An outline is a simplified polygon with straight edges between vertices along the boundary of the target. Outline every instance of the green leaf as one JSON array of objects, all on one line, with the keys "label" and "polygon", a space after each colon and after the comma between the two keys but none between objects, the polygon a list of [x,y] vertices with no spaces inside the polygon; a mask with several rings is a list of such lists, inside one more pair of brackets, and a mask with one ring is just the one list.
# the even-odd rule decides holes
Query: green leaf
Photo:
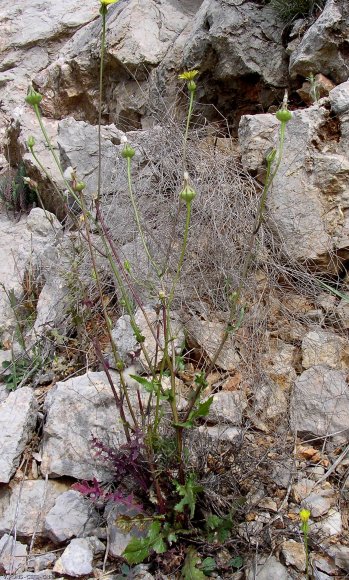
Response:
[{"label": "green leaf", "polygon": [[209,411],[213,401],[213,397],[209,397],[207,400],[199,404],[198,408],[191,413],[191,419],[196,419],[198,418],[207,416],[209,413]]},{"label": "green leaf", "polygon": [[203,490],[202,486],[196,484],[195,474],[190,474],[184,486],[175,481],[177,491],[183,498],[175,506],[174,510],[182,513],[186,505],[190,510],[190,518],[193,518],[195,510],[196,502],[196,498],[197,494]]},{"label": "green leaf", "polygon": [[159,521],[155,521],[150,525],[149,530],[147,536],[148,540],[149,538],[150,543],[156,540],[161,530],[161,524]]},{"label": "green leaf", "polygon": [[123,553],[123,555],[129,564],[139,564],[149,557],[151,550],[153,550],[158,554],[166,552],[167,548],[163,535],[160,521],[154,521],[150,526],[146,538],[132,538]]},{"label": "green leaf", "polygon": [[205,574],[201,570],[197,568],[197,564],[198,564],[200,560],[194,548],[189,548],[184,564],[182,571],[182,576],[184,580],[205,580]]},{"label": "green leaf", "polygon": [[163,539],[162,535],[159,535],[152,545],[152,549],[158,554],[161,554],[167,551],[167,546]]},{"label": "green leaf", "polygon": [[336,289],[335,289],[323,282],[319,280],[318,281],[318,282],[321,286],[325,288],[331,293],[341,298],[347,302],[349,303],[349,295],[345,293],[341,292]]},{"label": "green leaf", "polygon": [[174,426],[178,426],[184,428],[191,428],[194,426],[196,419],[207,416],[213,401],[213,397],[212,397],[203,402],[199,404],[199,406],[191,411],[187,420],[188,421],[176,423],[175,422]]},{"label": "green leaf", "polygon": [[242,567],[243,565],[243,558],[240,556],[238,556],[234,558],[229,562],[229,565],[233,568],[238,569]]},{"label": "green leaf", "polygon": [[215,560],[211,557],[207,557],[202,561],[201,566],[202,569],[205,574],[206,575],[210,575],[217,567]]},{"label": "green leaf", "polygon": [[233,524],[232,517],[230,513],[226,518],[221,518],[213,514],[209,514],[206,520],[206,527],[209,532],[208,537],[210,542],[218,541],[222,543],[226,541],[230,537]]},{"label": "green leaf", "polygon": [[209,514],[207,517],[206,522],[206,526],[209,530],[213,530],[217,529],[222,522],[224,520],[218,516],[213,514]]},{"label": "green leaf", "polygon": [[149,381],[143,377],[142,377],[138,375],[130,375],[131,379],[132,378],[140,384],[145,388],[147,392],[152,393],[153,393],[156,388],[156,387],[160,384],[154,381]]},{"label": "green leaf", "polygon": [[144,561],[150,554],[150,550],[149,545],[147,539],[141,538],[135,538],[135,537],[130,540],[123,553],[124,558],[126,559],[129,564],[138,564]]}]

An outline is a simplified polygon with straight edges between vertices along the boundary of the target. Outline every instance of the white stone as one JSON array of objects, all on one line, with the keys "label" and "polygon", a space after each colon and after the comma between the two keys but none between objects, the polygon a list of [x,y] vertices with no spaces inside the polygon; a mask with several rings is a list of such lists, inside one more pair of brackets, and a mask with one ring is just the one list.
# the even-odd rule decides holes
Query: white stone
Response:
[{"label": "white stone", "polygon": [[1,451],[0,460],[0,482],[5,483],[9,482],[19,464],[21,456],[32,434],[36,424],[38,407],[34,393],[32,389],[28,387],[24,387],[12,392],[9,395],[0,405],[0,447]]},{"label": "white stone", "polygon": [[305,369],[318,365],[326,365],[334,369],[343,370],[347,369],[349,364],[349,342],[344,338],[332,332],[323,331],[322,329],[317,329],[307,333],[302,342],[302,364]]},{"label": "white stone", "polygon": [[286,566],[294,566],[297,570],[301,571],[305,571],[306,567],[306,556],[305,549],[303,544],[293,540],[289,540],[282,543],[282,553],[285,559]]},{"label": "white stone", "polygon": [[[99,480],[112,478],[112,474],[106,463],[95,457],[95,452],[91,444],[91,438],[95,436],[107,445],[117,447],[126,441],[122,425],[106,375],[102,372],[91,372],[84,375],[72,378],[64,382],[58,382],[48,394],[45,403],[46,421],[43,432],[42,457],[41,472],[52,477],[56,475],[60,476],[65,475],[81,479],[91,480],[95,477]],[[119,389],[119,379],[117,373],[111,373],[117,390]]]},{"label": "white stone", "polygon": [[89,536],[97,526],[98,518],[97,513],[92,504],[77,491],[70,490],[60,495],[51,509],[46,516],[45,521],[45,530],[49,538],[56,543],[63,542],[74,537]]},{"label": "white stone", "polygon": [[0,571],[9,574],[16,574],[23,572],[26,568],[27,546],[18,542],[11,536],[5,533],[0,540]]},{"label": "white stone", "polygon": [[[197,351],[198,356],[202,354],[207,357],[208,361],[212,360],[215,353],[220,344],[225,328],[224,323],[202,320],[194,317],[186,324],[187,338],[189,346]],[[235,347],[233,336],[230,335],[220,353],[216,361],[216,366],[228,371],[235,371],[240,363],[240,357]]]},{"label": "white stone", "polygon": [[56,562],[53,571],[59,574],[66,574],[70,576],[84,576],[92,573],[93,550],[88,540],[89,539],[80,538],[76,539],[73,539],[64,551],[62,555]]},{"label": "white stone", "polygon": [[213,401],[210,408],[208,419],[211,421],[227,423],[234,425],[240,425],[242,421],[243,412],[247,405],[247,401],[243,392],[239,391],[227,392],[221,391],[213,395]]},{"label": "white stone", "polygon": [[53,506],[58,496],[67,490],[67,484],[50,480],[46,482],[42,480],[25,480],[21,483],[17,483],[10,489],[2,489],[0,493],[0,533],[8,533],[12,531],[14,523],[16,524],[16,532],[19,537],[31,538],[34,533],[41,538],[46,536],[44,528],[45,518],[47,514]]},{"label": "white stone", "polygon": [[249,567],[246,574],[246,580],[291,580],[292,577],[284,566],[273,556],[268,557],[258,556],[257,567],[257,573],[255,576],[255,567],[253,562]]},{"label": "white stone", "polygon": [[336,536],[342,533],[342,521],[341,514],[337,511],[335,509],[331,509],[328,513],[327,517],[318,522],[315,523],[310,526],[310,533],[315,534],[319,537],[320,541],[322,541],[333,536]]},{"label": "white stone", "polygon": [[340,432],[344,437],[349,428],[349,395],[345,371],[337,371],[323,365],[319,365],[304,371],[295,384],[290,405],[292,429],[300,433],[309,433],[321,437]]}]

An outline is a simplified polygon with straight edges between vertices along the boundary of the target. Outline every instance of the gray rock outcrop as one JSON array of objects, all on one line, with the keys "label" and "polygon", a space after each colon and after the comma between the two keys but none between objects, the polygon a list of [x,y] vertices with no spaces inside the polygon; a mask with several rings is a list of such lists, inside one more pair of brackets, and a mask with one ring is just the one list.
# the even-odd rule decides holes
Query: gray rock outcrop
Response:
[{"label": "gray rock outcrop", "polygon": [[19,465],[21,456],[34,431],[37,419],[37,410],[38,406],[35,398],[34,391],[28,387],[24,387],[11,393],[0,405],[0,447],[1,451],[0,460],[0,482],[5,483],[9,482],[11,477],[15,472]]},{"label": "gray rock outcrop", "polygon": [[57,499],[54,505],[45,517],[45,530],[49,538],[56,543],[60,543],[65,541],[74,537],[82,537],[91,535],[98,523],[98,515],[90,502],[77,491],[70,490],[61,494]]},{"label": "gray rock outcrop", "polygon": [[27,552],[27,546],[17,541],[11,536],[5,533],[0,540],[0,572],[10,575],[23,572],[26,568]]},{"label": "gray rock outcrop", "polygon": [[[45,403],[46,420],[43,435],[41,472],[51,477],[64,475],[82,479],[91,480],[95,477],[99,480],[110,479],[111,475],[105,465],[96,458],[91,442],[92,437],[96,437],[109,446],[117,446],[125,441],[121,421],[118,414],[110,386],[104,373],[92,372],[70,379],[65,382],[58,382],[48,394]],[[117,374],[112,374],[117,390],[119,385]]]},{"label": "gray rock outcrop", "polygon": [[294,76],[298,74],[307,77],[311,73],[322,73],[328,76],[337,83],[341,83],[347,80],[349,75],[349,67],[347,49],[349,30],[349,7],[346,0],[327,0],[325,5],[323,11],[315,22],[306,32],[296,48],[292,53],[290,59],[290,74]]},{"label": "gray rock outcrop", "polygon": [[293,430],[301,434],[308,433],[314,436],[322,437],[339,434],[344,438],[349,430],[349,393],[346,378],[346,372],[335,370],[323,365],[311,367],[302,373],[295,383],[291,400],[291,423]]},{"label": "gray rock outcrop", "polygon": [[46,514],[52,509],[59,495],[67,490],[67,485],[56,481],[32,480],[26,480],[21,483],[14,484],[12,489],[2,489],[0,495],[0,534],[5,533],[11,533],[15,525],[17,537],[30,538],[35,534],[39,537],[45,537],[46,533],[44,527]]},{"label": "gray rock outcrop", "polygon": [[[329,101],[325,99],[305,110],[294,111],[293,117],[287,126],[283,157],[267,199],[268,221],[274,233],[279,239],[287,258],[327,268],[334,273],[340,271],[342,263],[349,251],[349,223],[345,211],[348,206],[349,194],[348,184],[349,168],[348,148],[349,144],[348,122],[345,114],[334,118],[329,110],[329,103],[334,113],[339,108],[344,111],[349,95],[346,82],[341,88],[337,87],[330,92]],[[270,147],[273,147],[277,139],[278,125],[274,116],[267,114],[242,117],[239,129],[239,138],[244,168],[263,175],[264,158]]]}]

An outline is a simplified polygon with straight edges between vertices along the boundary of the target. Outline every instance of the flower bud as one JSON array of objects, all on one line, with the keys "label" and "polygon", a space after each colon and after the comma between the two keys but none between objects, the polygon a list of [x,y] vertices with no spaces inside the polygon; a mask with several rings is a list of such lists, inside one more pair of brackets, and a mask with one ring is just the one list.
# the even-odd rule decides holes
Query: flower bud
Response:
[{"label": "flower bud", "polygon": [[85,182],[81,181],[79,182],[77,182],[74,188],[75,191],[78,192],[82,192],[86,187],[86,186]]},{"label": "flower bud", "polygon": [[195,91],[197,86],[194,80],[190,80],[187,84],[188,89],[190,92],[194,92]]},{"label": "flower bud", "polygon": [[27,93],[26,99],[25,99],[28,104],[33,106],[38,105],[39,105],[42,99],[43,98],[41,94],[34,90],[32,86],[30,86]]},{"label": "flower bud", "polygon": [[122,157],[126,159],[131,159],[133,158],[135,154],[135,150],[127,143],[126,143],[121,153]]},{"label": "flower bud", "polygon": [[35,139],[32,135],[28,137],[27,141],[27,145],[29,149],[32,149],[35,145]]},{"label": "flower bud", "polygon": [[188,185],[186,185],[182,191],[180,193],[180,198],[187,203],[191,203],[192,201],[196,196],[197,195],[195,190]]},{"label": "flower bud", "polygon": [[283,108],[276,112],[276,118],[282,123],[287,123],[293,117],[292,112],[285,108]]}]

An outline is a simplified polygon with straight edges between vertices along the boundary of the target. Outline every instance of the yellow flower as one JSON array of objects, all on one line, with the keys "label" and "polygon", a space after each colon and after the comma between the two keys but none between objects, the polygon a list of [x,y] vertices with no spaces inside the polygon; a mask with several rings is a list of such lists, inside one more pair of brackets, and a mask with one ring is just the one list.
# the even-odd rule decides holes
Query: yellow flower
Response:
[{"label": "yellow flower", "polygon": [[310,511],[306,509],[302,509],[299,513],[299,516],[302,523],[307,523],[311,514],[311,512]]},{"label": "yellow flower", "polygon": [[107,7],[107,6],[118,2],[120,0],[99,0],[101,5],[105,7]]},{"label": "yellow flower", "polygon": [[183,80],[190,81],[194,80],[195,77],[199,74],[199,70],[190,70],[192,71],[188,71],[181,73],[182,74],[178,75],[178,78]]}]

